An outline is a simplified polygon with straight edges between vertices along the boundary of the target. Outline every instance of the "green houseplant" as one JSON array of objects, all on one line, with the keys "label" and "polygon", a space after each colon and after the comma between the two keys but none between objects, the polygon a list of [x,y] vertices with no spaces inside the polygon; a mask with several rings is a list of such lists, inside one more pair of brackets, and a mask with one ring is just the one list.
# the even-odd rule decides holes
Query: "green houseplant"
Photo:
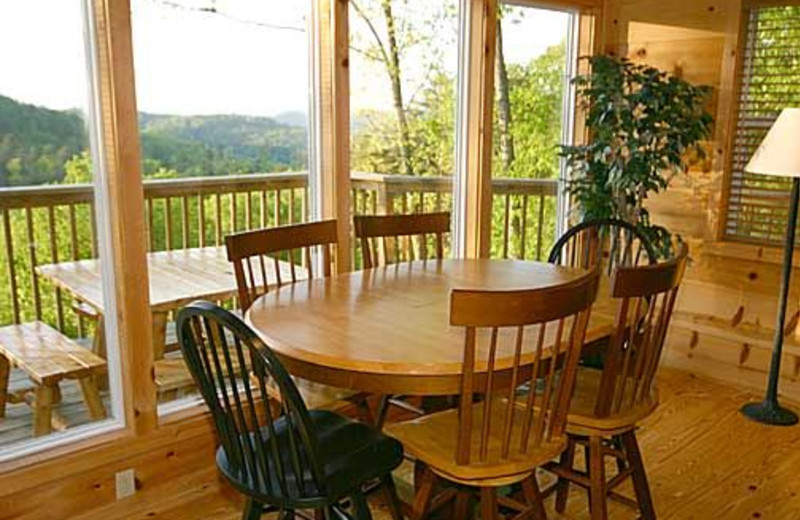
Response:
[{"label": "green houseplant", "polygon": [[700,143],[709,136],[713,117],[705,109],[710,87],[694,85],[654,68],[611,56],[601,55],[588,58],[591,73],[574,78],[580,105],[584,109],[590,138],[588,144],[576,146],[562,146],[561,154],[566,160],[570,175],[568,188],[578,220],[620,218],[637,226],[647,235],[662,257],[670,253],[672,237],[667,229],[652,224],[644,204],[649,194],[666,189],[673,176],[687,169],[686,158],[693,153],[702,158],[703,152]]}]

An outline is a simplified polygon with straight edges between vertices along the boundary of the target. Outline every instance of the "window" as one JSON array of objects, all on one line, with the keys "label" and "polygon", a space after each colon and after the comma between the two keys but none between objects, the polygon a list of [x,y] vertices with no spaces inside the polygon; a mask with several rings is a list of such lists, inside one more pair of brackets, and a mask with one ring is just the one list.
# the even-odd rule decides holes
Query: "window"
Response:
[{"label": "window", "polygon": [[113,284],[104,196],[105,181],[100,159],[97,97],[93,90],[94,63],[85,49],[93,48],[84,39],[85,3],[79,0],[10,0],[0,3],[0,47],[15,51],[0,53],[0,264],[0,345],[0,408],[0,460],[96,432],[98,424],[117,428],[118,423],[103,419],[122,418],[118,356],[114,336],[114,325],[102,316],[114,316]]},{"label": "window", "polygon": [[765,7],[750,9],[741,68],[736,125],[729,166],[730,170],[724,236],[733,240],[761,243],[776,243],[784,241],[790,183],[784,179],[745,173],[743,169],[783,108],[800,106],[800,7]]},{"label": "window", "polygon": [[350,72],[352,204],[355,214],[417,213],[451,210],[455,153],[458,61],[459,2],[455,0],[431,2],[427,0],[393,1],[369,0],[350,0]]},{"label": "window", "polygon": [[[198,397],[181,355],[174,330],[174,312],[193,299],[215,300],[230,308],[236,307],[234,281],[224,248],[224,237],[234,232],[304,222],[309,216],[309,124],[310,88],[309,33],[310,1],[280,2],[165,0],[133,0],[131,4],[137,94],[151,280],[163,280],[162,285],[151,284],[156,380],[160,405],[176,401],[182,407]],[[169,273],[181,272],[182,279]]]},{"label": "window", "polygon": [[573,42],[577,17],[574,13],[501,3],[498,14],[495,72],[495,99],[492,160],[493,198],[491,255],[496,258],[544,259],[556,237],[558,203],[558,181],[562,173],[558,145],[570,142],[573,98],[570,83],[576,60]]}]

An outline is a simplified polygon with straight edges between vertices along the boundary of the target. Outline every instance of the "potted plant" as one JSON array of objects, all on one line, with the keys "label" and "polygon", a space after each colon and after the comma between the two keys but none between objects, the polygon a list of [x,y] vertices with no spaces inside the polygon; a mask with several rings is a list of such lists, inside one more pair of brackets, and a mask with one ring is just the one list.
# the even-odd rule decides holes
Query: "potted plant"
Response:
[{"label": "potted plant", "polygon": [[567,186],[578,220],[618,218],[632,223],[648,236],[660,255],[669,256],[673,236],[665,228],[651,224],[644,202],[650,194],[666,189],[674,175],[687,171],[686,158],[694,152],[698,158],[705,155],[699,143],[709,136],[713,117],[705,110],[710,88],[694,85],[654,68],[611,56],[601,55],[588,58],[591,73],[574,78],[581,108],[585,111],[590,140],[588,144],[576,146],[562,146],[561,155],[565,157],[571,176]]}]

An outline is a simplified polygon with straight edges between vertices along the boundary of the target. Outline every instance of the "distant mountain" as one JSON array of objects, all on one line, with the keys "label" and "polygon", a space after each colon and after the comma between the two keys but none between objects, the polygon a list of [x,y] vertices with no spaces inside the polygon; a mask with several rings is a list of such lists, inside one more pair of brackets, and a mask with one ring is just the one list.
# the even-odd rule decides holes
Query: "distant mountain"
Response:
[{"label": "distant mountain", "polygon": [[308,118],[306,113],[298,111],[290,111],[286,112],[283,112],[271,117],[276,121],[287,126],[293,126],[307,128],[308,124]]},{"label": "distant mountain", "polygon": [[[300,170],[307,168],[307,136],[305,114],[288,112],[274,118],[231,115],[183,116],[139,113],[144,169],[147,175],[166,170],[180,176],[200,176],[273,171]],[[22,103],[0,95],[0,185],[28,185],[58,182],[64,178],[64,163],[88,147],[85,126],[81,113],[75,110],[59,111]]]},{"label": "distant mountain", "polygon": [[220,175],[261,171],[280,171],[305,168],[307,163],[307,133],[304,127],[283,124],[272,118],[232,115],[186,116],[163,115],[140,113],[140,124],[143,152],[146,160],[159,162],[163,167],[177,171],[180,175]]},{"label": "distant mountain", "polygon": [[18,102],[8,97],[0,95],[0,186],[19,184],[39,184],[63,179],[63,163],[86,147],[86,134],[83,119],[77,111],[58,111]]}]

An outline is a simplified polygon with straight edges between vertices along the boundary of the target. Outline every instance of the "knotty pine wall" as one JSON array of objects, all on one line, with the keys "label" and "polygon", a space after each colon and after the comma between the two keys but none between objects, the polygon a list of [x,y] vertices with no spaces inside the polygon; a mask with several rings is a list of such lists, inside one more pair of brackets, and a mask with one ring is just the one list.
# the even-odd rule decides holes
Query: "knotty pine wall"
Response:
[{"label": "knotty pine wall", "polygon": [[[605,45],[606,50],[675,74],[693,83],[713,86],[709,109],[715,117],[714,138],[707,144],[708,158],[694,163],[689,174],[676,177],[669,190],[652,198],[648,204],[654,221],[681,235],[689,242],[692,261],[678,305],[679,314],[669,340],[666,362],[706,375],[763,388],[769,360],[770,331],[775,321],[782,250],[720,241],[720,225],[725,163],[728,145],[739,42],[740,23],[744,15],[743,0],[608,0],[604,9]],[[795,355],[787,354],[784,359],[782,391],[800,400],[800,385],[795,382],[800,363]],[[800,295],[800,273],[795,268],[789,311],[790,319],[797,312]],[[787,351],[794,352],[794,332],[790,331]]]}]

